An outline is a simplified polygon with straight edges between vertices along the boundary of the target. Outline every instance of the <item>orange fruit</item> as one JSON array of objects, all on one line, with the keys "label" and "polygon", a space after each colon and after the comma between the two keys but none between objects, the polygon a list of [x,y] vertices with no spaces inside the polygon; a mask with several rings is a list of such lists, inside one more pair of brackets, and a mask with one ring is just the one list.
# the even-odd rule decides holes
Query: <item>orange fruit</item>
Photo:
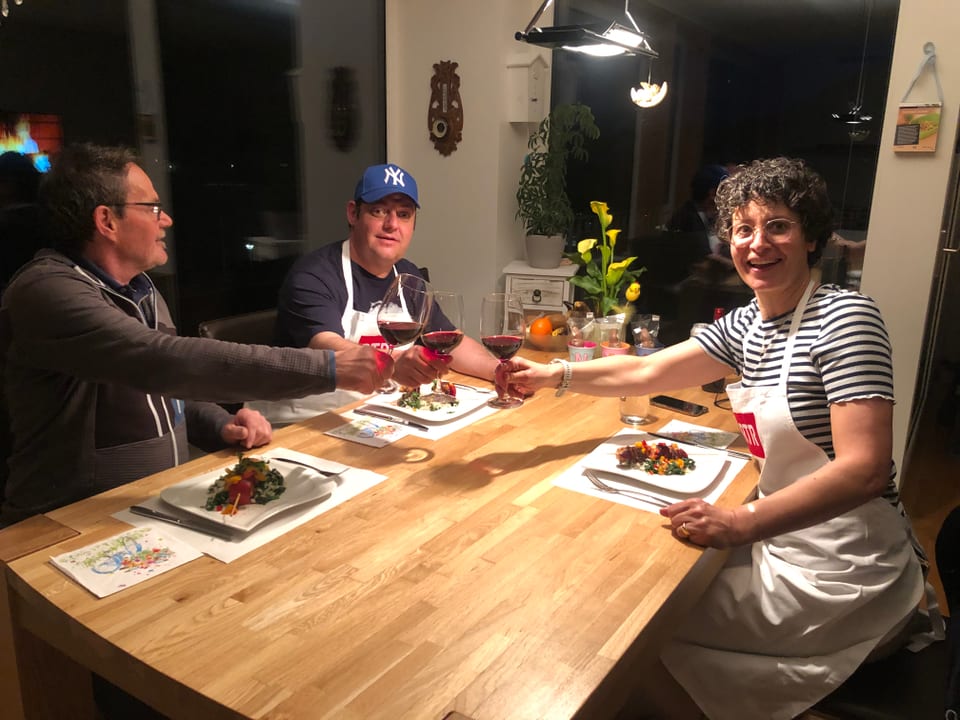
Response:
[{"label": "orange fruit", "polygon": [[542,317],[532,321],[530,328],[530,333],[533,335],[550,335],[554,329],[549,319]]}]

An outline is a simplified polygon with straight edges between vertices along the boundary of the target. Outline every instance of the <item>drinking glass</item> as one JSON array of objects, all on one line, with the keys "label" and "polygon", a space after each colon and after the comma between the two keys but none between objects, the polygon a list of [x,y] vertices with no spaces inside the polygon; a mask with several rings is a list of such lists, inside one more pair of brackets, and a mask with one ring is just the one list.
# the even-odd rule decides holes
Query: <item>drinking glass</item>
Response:
[{"label": "drinking glass", "polygon": [[[377,323],[382,336],[389,346],[391,355],[394,347],[414,342],[420,336],[429,317],[432,301],[431,292],[428,284],[424,279],[414,275],[403,273],[397,275],[384,296],[377,314]],[[392,379],[380,388],[380,392],[393,392],[400,386]]]},{"label": "drinking glass", "polygon": [[[436,328],[422,334],[421,339],[423,345],[439,356],[449,356],[462,340],[464,335],[462,330],[463,320],[463,299],[460,293],[443,290],[433,290],[432,295],[432,306],[430,318],[428,324],[430,328]],[[438,370],[437,377],[441,375]]]},{"label": "drinking glass", "polygon": [[[490,293],[482,298],[481,309],[480,335],[482,344],[502,363],[506,362],[516,354],[521,346],[525,331],[525,323],[521,296],[516,293]],[[498,397],[488,402],[490,406],[500,408],[511,408],[520,406],[523,402],[522,398],[510,396],[508,387],[501,396],[498,388]]]}]

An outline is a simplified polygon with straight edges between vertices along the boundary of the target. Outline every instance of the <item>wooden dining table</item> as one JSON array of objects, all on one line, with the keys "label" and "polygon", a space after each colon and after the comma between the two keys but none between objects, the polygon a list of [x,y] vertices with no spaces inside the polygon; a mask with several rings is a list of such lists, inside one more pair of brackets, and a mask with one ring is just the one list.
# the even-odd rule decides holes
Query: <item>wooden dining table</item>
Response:
[{"label": "wooden dining table", "polygon": [[[620,429],[618,399],[540,391],[518,408],[498,411],[436,441],[409,435],[378,449],[323,434],[346,421],[334,412],[276,431],[271,444],[384,474],[384,481],[229,564],[205,556],[100,600],[54,567],[49,557],[114,536],[129,527],[110,515],[158,494],[167,486],[235,462],[232,451],[216,453],[33,518],[0,532],[4,590],[0,595],[0,685],[6,718],[94,718],[90,674],[97,674],[172,718],[384,718],[503,720],[613,717],[667,638],[720,568],[727,554],[678,539],[660,515],[555,486],[551,481]],[[706,405],[710,411],[694,420],[656,407],[652,430],[675,418],[736,432],[736,419],[697,387],[670,393]],[[757,483],[757,469],[749,461],[717,502],[727,507],[743,503]]]}]

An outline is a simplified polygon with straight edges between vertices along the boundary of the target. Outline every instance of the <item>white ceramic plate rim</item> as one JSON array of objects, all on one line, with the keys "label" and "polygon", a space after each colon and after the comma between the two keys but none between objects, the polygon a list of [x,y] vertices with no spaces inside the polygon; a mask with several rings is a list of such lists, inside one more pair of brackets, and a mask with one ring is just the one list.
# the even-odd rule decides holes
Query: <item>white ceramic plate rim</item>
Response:
[{"label": "white ceramic plate rim", "polygon": [[[456,397],[459,402],[456,406],[450,406],[439,410],[415,409],[397,406],[397,402],[401,396],[400,392],[376,396],[367,400],[366,405],[385,408],[391,412],[419,421],[430,423],[444,423],[456,420],[484,406],[491,396],[487,394],[458,388]],[[431,384],[421,385],[421,394],[427,394],[431,393]]]},{"label": "white ceramic plate rim", "polygon": [[615,452],[620,447],[644,440],[652,444],[665,441],[643,433],[636,434],[620,434],[600,445],[585,458],[582,464],[585,468],[596,470],[628,480],[639,485],[651,486],[677,494],[688,494],[701,492],[710,486],[722,471],[728,458],[726,452],[696,447],[677,442],[676,444],[698,463],[695,469],[685,475],[663,475],[649,474],[642,470],[631,470],[618,467]]},{"label": "white ceramic plate rim", "polygon": [[201,518],[208,522],[214,522],[244,531],[250,531],[280,513],[309,502],[322,500],[330,496],[336,486],[336,482],[306,468],[269,457],[270,465],[283,474],[286,490],[278,499],[263,505],[257,504],[242,506],[234,516],[225,515],[216,510],[205,510],[205,505],[208,489],[223,472],[234,464],[189,479],[166,488],[160,492],[160,499],[180,510]]}]

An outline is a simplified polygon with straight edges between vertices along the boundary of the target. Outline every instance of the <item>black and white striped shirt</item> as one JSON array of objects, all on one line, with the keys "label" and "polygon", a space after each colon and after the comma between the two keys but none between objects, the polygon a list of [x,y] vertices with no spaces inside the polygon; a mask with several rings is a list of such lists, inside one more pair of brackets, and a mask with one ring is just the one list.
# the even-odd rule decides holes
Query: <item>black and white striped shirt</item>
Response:
[{"label": "black and white striped shirt", "polygon": [[[878,308],[870,297],[832,285],[822,285],[813,293],[802,317],[787,381],[788,404],[792,419],[803,436],[821,448],[832,461],[834,457],[830,418],[830,404],[865,398],[894,399],[891,348],[888,335]],[[759,323],[744,347],[744,340],[759,317],[759,308],[755,298],[748,305],[734,310],[710,326],[696,338],[710,356],[732,367],[742,375],[744,387],[776,386],[778,382],[793,311]],[[891,478],[896,474],[891,461]]]}]

